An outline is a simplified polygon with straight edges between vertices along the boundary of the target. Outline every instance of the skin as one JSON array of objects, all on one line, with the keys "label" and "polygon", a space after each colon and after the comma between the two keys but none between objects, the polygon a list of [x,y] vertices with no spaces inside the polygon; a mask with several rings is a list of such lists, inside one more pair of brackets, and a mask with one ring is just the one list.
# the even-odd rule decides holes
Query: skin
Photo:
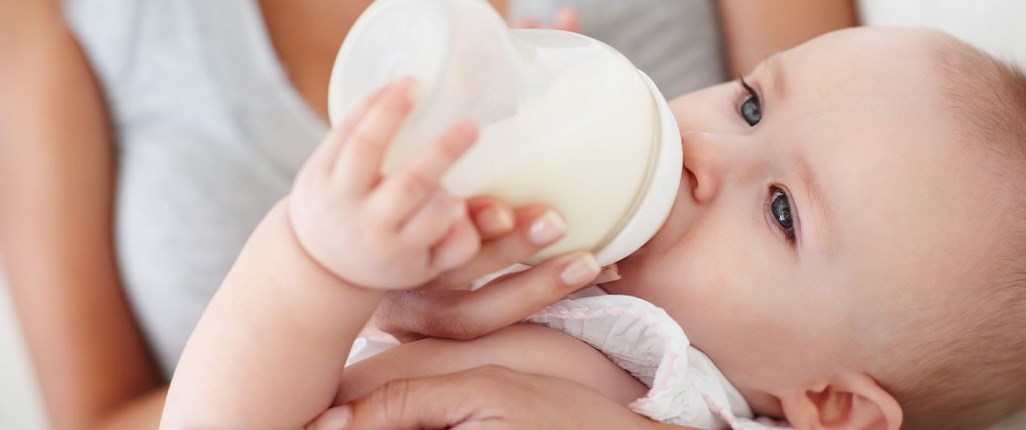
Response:
[{"label": "skin", "polygon": [[[478,252],[505,240],[487,241],[466,208],[466,202],[451,195],[438,184],[445,172],[477,139],[477,127],[467,121],[454,126],[409,163],[386,177],[380,173],[385,150],[413,106],[410,95],[414,82],[405,78],[382,89],[331,132],[301,169],[292,191],[261,222],[203,315],[188,342],[169,389],[161,426],[165,428],[294,428],[303,426],[333,404],[350,345],[388,291],[430,286],[433,279],[478,267],[475,261],[489,254]],[[579,252],[552,259],[534,268],[537,274],[557,272],[568,288],[578,288],[594,280],[601,270],[591,253]],[[606,364],[624,378],[623,372]]]},{"label": "skin", "polygon": [[719,0],[717,3],[730,76],[734,77],[749,73],[768,56],[796,46],[814,37],[834,30],[856,26],[858,22],[855,2],[850,0],[828,0],[812,3],[802,0],[778,0],[770,2],[739,0]]},{"label": "skin", "polygon": [[[152,428],[157,423],[168,387],[153,362],[121,288],[111,233],[115,159],[114,145],[103,95],[85,56],[71,32],[62,24],[59,0],[20,1],[0,0],[0,90],[0,197],[8,204],[0,217],[0,242],[4,247],[4,260],[20,322],[33,360],[52,427],[62,429],[87,428]],[[262,0],[260,4],[272,43],[294,86],[312,108],[326,118],[326,87],[332,59],[361,2],[304,2]],[[514,321],[564,294],[567,287],[558,281],[558,270],[549,270],[529,279],[533,300],[510,302],[515,282],[486,294],[459,299],[457,308],[444,299],[416,303],[422,309],[459,309],[454,316],[470,315],[485,325],[466,324],[459,334],[448,324],[423,318],[404,321],[401,326],[414,332],[473,337]],[[512,240],[510,256],[532,248],[521,240]],[[534,214],[518,214],[516,228],[528,225]],[[496,0],[491,3],[502,10],[505,1]]]},{"label": "skin", "polygon": [[[877,383],[872,357],[910,326],[922,296],[953,297],[979,264],[964,254],[988,258],[987,247],[1000,239],[981,227],[1001,221],[997,215],[971,217],[993,196],[976,190],[987,184],[959,138],[952,113],[945,108],[935,58],[940,36],[926,31],[858,29],[829,34],[769,61],[749,78],[766,109],[758,120],[737,115],[756,99],[727,84],[677,99],[673,105],[683,136],[686,173],[670,219],[647,246],[620,264],[623,280],[605,284],[610,292],[636,295],[664,308],[686,328],[695,346],[705,351],[761,414],[785,418],[797,428],[899,429],[903,420],[900,405]],[[393,83],[329,136],[302,169],[292,193],[261,223],[192,335],[171,387],[162,425],[169,427],[297,426],[324,412],[336,396],[330,380],[343,377],[341,401],[408,370],[416,377],[484,364],[445,358],[446,345],[430,340],[404,345],[403,352],[387,353],[374,362],[343,369],[350,344],[388,290],[412,288],[467,265],[479,253],[478,232],[464,214],[452,214],[454,201],[437,183],[440,177],[477,137],[472,125],[458,124],[406,168],[384,178],[377,172],[386,146],[410,109],[410,80]],[[601,375],[595,353],[573,352],[557,342],[514,358],[508,351],[529,350],[531,335],[500,340],[490,336],[457,346],[465,356],[508,360],[532,372],[563,374],[612,399],[631,387]],[[794,245],[772,225],[765,199],[784,198],[794,217]],[[588,280],[599,274],[592,256],[580,254],[557,264],[562,273],[583,265],[592,267]],[[956,208],[939,204],[949,193],[967,196]],[[822,202],[810,207],[814,175]],[[445,426],[461,425],[463,416],[448,417]],[[579,363],[585,375],[568,370]],[[521,344],[498,352],[503,343]],[[797,165],[805,159],[812,174]]]},{"label": "skin", "polygon": [[[604,285],[609,292],[639,296],[665,308],[684,327],[694,345],[709,355],[761,413],[786,417],[799,428],[813,428],[844,408],[887,423],[882,428],[897,428],[902,420],[899,406],[873,379],[881,373],[878,352],[918,334],[917,321],[944,314],[963,293],[956,289],[980,278],[1002,229],[986,227],[1009,222],[975,209],[998,197],[990,193],[978,160],[959,138],[956,118],[945,109],[938,68],[931,54],[943,43],[940,35],[928,31],[861,29],[831,33],[769,60],[746,79],[758,92],[763,108],[761,122],[752,128],[738,113],[747,95],[736,82],[680,97],[671,104],[682,131],[686,175],[669,221],[645,247],[618,265],[624,280]],[[796,243],[790,246],[768,208],[774,186],[784,189],[795,219]],[[798,161],[803,157],[817,177],[823,203],[817,205]],[[816,402],[831,404],[836,410],[816,406]],[[957,205],[949,204],[951,196],[959,196]]]},{"label": "skin", "polygon": [[[940,72],[934,53],[948,45],[943,35],[923,30],[856,29],[829,34],[769,60],[746,79],[760,96],[764,116],[752,127],[739,113],[749,95],[735,82],[680,97],[671,104],[682,131],[686,171],[677,200],[666,224],[645,247],[618,264],[622,280],[602,285],[611,293],[639,296],[662,307],[683,326],[694,345],[708,354],[760,414],[787,419],[795,428],[898,429],[903,421],[901,408],[877,380],[901,372],[889,360],[922,336],[946,336],[944,322],[975,303],[969,286],[985,275],[1007,223],[998,210],[982,213],[975,209],[1006,198],[992,187],[979,151],[960,139],[958,118],[946,108]],[[420,391],[398,394],[383,388],[329,413],[348,413],[357,423],[390,413],[377,404],[424,404],[390,419],[394,423],[431,422],[447,410],[461,410],[454,401],[442,408],[448,397],[442,382],[459,386],[477,378],[455,373],[431,386],[431,380],[409,379]],[[790,245],[766,206],[774,186],[784,190],[795,220],[795,245]],[[815,173],[823,204],[813,205],[808,177],[797,163],[801,157]],[[545,370],[523,369],[507,354],[499,363],[538,373]],[[567,360],[586,364],[590,358],[579,354]],[[960,196],[958,205],[949,205],[951,195]],[[484,410],[504,407],[489,403]]]},{"label": "skin", "polygon": [[[760,414],[787,419],[795,428],[898,429],[903,419],[900,406],[878,381],[905,372],[888,359],[904,354],[921,337],[944,337],[968,308],[987,309],[972,288],[985,276],[1009,222],[999,211],[977,211],[1009,198],[994,188],[981,150],[961,138],[959,118],[946,107],[940,71],[935,53],[949,45],[944,35],[923,30],[859,29],[829,34],[771,59],[746,78],[762,99],[763,117],[753,128],[739,114],[748,95],[734,82],[678,98],[671,103],[683,134],[686,174],[669,220],[646,246],[618,265],[623,280],[602,285],[611,293],[636,295],[659,305],[682,325],[694,345],[710,356]],[[328,413],[358,422],[427,423],[465,407],[450,399],[465,384],[500,384],[505,378],[490,371],[472,375],[457,373],[438,378],[402,379],[414,389],[398,391],[386,386]],[[784,190],[795,218],[795,245],[790,245],[767,211],[773,185]],[[797,163],[802,157],[816,174],[823,205],[813,205],[808,180]],[[500,410],[503,417],[529,414],[517,404],[495,403],[479,406],[481,411]],[[417,405],[400,413],[385,409],[388,404]],[[535,385],[531,395],[545,397],[544,388]],[[574,356],[569,360],[586,363],[587,356]]]}]

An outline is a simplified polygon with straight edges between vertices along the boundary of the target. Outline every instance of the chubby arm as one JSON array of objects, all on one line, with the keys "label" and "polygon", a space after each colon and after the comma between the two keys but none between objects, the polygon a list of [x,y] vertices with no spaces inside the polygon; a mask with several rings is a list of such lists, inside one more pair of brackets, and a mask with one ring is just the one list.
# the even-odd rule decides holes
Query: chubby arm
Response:
[{"label": "chubby arm", "polygon": [[461,341],[430,338],[401,345],[350,366],[343,377],[336,403],[345,403],[362,396],[391,380],[447,374],[488,365],[499,365],[523,372],[558,377],[578,383],[597,392],[623,406],[645,395],[647,388],[596,350],[585,343],[562,333],[545,327],[529,325],[513,325],[472,341]]},{"label": "chubby arm", "polygon": [[332,405],[350,346],[388,289],[407,289],[422,285],[446,271],[464,264],[478,252],[481,243],[475,227],[469,220],[464,201],[448,195],[437,182],[477,137],[473,124],[456,125],[406,165],[384,178],[380,172],[385,150],[411,109],[413,80],[403,79],[380,90],[330,133],[303,166],[288,197],[274,207],[253,233],[189,339],[169,390],[161,425],[170,428],[300,428]]},{"label": "chubby arm", "polygon": [[59,0],[0,0],[0,202],[0,242],[13,298],[53,429],[153,428],[162,408],[165,389],[163,379],[153,362],[123,294],[117,272],[112,234],[114,167],[113,141],[101,92],[82,51],[63,22]]},{"label": "chubby arm", "polygon": [[815,1],[795,0],[756,1],[744,0],[719,0],[719,9],[730,73],[734,76],[751,72],[757,64],[770,55],[793,47],[824,33],[857,25],[857,14],[853,0],[819,0]]},{"label": "chubby arm", "polygon": [[348,351],[358,331],[369,318],[382,296],[380,292],[361,289],[342,281],[311,260],[291,232],[284,202],[275,207],[257,228],[205,312],[190,338],[172,381],[161,428],[299,428],[330,405],[337,387],[329,381],[339,380]]}]

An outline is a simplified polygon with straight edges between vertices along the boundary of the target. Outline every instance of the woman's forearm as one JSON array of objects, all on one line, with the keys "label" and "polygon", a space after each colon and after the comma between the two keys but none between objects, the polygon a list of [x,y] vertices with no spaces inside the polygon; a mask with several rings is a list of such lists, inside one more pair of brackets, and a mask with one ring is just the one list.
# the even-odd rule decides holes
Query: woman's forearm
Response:
[{"label": "woman's forearm", "polygon": [[857,25],[857,15],[854,2],[850,0],[819,0],[815,1],[793,0],[755,1],[743,0],[719,0],[720,19],[731,76],[752,72],[757,64],[770,55],[790,48],[821,34]]},{"label": "woman's forearm", "polygon": [[380,301],[382,294],[348,285],[322,268],[307,256],[292,234],[283,201],[275,207],[256,230],[198,324],[186,347],[171,384],[162,425],[167,428],[299,428],[329,407],[334,399],[345,361],[353,341]]},{"label": "woman's forearm", "polygon": [[167,394],[167,385],[143,394],[107,412],[95,425],[89,427],[99,430],[125,430],[154,429],[158,427]]},{"label": "woman's forearm", "polygon": [[112,412],[164,384],[121,287],[115,258],[113,224],[115,152],[102,91],[81,48],[62,20],[59,0],[25,1],[0,0],[0,203],[0,239],[11,292],[52,428],[60,430],[94,428]]}]

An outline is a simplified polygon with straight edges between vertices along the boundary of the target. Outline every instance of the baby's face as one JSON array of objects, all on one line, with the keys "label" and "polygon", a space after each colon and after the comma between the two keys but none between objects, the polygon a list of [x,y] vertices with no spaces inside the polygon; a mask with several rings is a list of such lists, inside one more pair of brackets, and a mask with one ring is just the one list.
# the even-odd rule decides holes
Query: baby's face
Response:
[{"label": "baby's face", "polygon": [[988,253],[982,248],[999,229],[988,229],[987,196],[979,168],[957,136],[954,116],[945,108],[938,69],[927,48],[937,44],[936,34],[914,30],[855,29],[831,34],[770,58],[745,79],[758,96],[758,102],[736,81],[687,95],[671,102],[683,135],[685,173],[671,217],[651,242],[620,264],[623,280],[605,286],[610,292],[636,295],[663,307],[682,325],[694,345],[710,356],[763,413],[772,411],[784,391],[821,384],[841,369],[862,372],[879,351],[867,350],[893,341],[895,333],[911,336],[923,311],[948,304],[952,293]]}]

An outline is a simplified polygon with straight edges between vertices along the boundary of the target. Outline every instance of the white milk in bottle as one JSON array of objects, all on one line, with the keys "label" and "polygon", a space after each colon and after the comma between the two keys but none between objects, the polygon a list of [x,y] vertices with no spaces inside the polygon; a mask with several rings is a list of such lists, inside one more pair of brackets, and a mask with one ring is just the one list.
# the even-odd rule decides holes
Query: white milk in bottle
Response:
[{"label": "white milk in bottle", "polygon": [[329,103],[333,123],[342,119],[356,104],[380,86],[403,75],[417,77],[422,89],[416,106],[389,149],[384,166],[385,173],[391,172],[425,147],[453,123],[469,118],[478,122],[481,132],[478,142],[457,162],[443,179],[443,186],[458,196],[493,195],[515,206],[543,203],[555,206],[568,221],[568,233],[564,238],[532,258],[531,263],[573,250],[593,250],[602,264],[610,264],[634,251],[654,235],[669,213],[679,182],[682,166],[679,132],[663,97],[648,78],[619,53],[602,43],[575,33],[550,30],[509,30],[495,11],[481,0],[378,0],[364,13],[347,36],[333,70]]}]

